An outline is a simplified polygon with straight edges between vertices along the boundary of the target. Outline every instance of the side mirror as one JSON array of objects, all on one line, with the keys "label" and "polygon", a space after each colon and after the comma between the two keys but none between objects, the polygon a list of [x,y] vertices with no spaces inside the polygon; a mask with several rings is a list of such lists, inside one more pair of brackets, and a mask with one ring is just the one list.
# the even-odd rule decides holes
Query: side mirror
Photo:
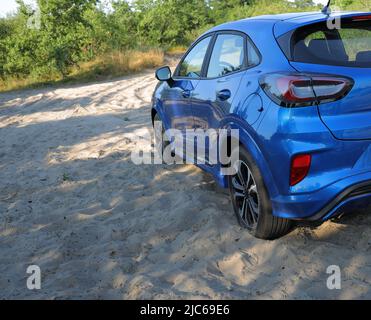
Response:
[{"label": "side mirror", "polygon": [[167,66],[160,68],[156,71],[156,78],[160,81],[168,81],[172,79],[172,74],[170,68]]}]

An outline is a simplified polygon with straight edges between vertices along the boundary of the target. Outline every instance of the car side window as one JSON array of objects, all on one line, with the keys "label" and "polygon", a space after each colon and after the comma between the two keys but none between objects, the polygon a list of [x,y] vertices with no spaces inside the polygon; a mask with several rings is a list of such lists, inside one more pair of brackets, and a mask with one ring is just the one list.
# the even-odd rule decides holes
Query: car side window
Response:
[{"label": "car side window", "polygon": [[179,77],[196,78],[196,79],[201,77],[202,68],[205,57],[212,37],[207,37],[199,42],[188,54],[182,62],[179,68],[178,75]]},{"label": "car side window", "polygon": [[221,34],[223,35],[218,35],[215,43],[211,57],[207,74],[207,78],[214,78],[224,76],[230,73],[238,71],[244,69],[245,59],[245,39],[243,36],[231,34]]},{"label": "car side window", "polygon": [[247,51],[248,63],[248,67],[251,67],[256,66],[260,64],[260,56],[256,48],[249,39],[247,42]]}]

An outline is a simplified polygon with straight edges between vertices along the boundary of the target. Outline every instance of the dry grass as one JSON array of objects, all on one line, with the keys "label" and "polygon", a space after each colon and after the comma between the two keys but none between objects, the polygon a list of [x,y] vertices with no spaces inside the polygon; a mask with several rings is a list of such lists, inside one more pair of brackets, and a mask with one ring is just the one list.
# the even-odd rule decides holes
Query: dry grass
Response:
[{"label": "dry grass", "polygon": [[167,54],[171,56],[175,56],[182,55],[186,52],[188,48],[184,46],[175,46],[170,48],[166,51],[166,55]]},{"label": "dry grass", "polygon": [[23,88],[30,87],[35,82],[30,79],[22,79],[12,78],[8,78],[5,80],[0,79],[0,92],[4,92],[18,89]]},{"label": "dry grass", "polygon": [[137,51],[115,52],[101,56],[92,61],[81,64],[80,68],[75,70],[71,73],[71,77],[80,76],[83,72],[99,78],[101,76],[118,76],[138,72],[149,68],[153,68],[162,65],[164,61],[164,53],[160,50],[155,49],[147,51]]},{"label": "dry grass", "polygon": [[164,52],[158,49],[150,49],[152,50],[142,51],[132,50],[123,52],[119,51],[106,54],[98,57],[92,61],[81,63],[80,66],[72,69],[68,77],[64,79],[59,75],[49,75],[45,77],[37,77],[39,78],[30,77],[22,79],[16,78],[9,78],[5,80],[0,80],[0,92],[8,91],[32,87],[36,87],[58,83],[85,82],[105,80],[142,71],[146,69],[158,67],[164,64]]}]

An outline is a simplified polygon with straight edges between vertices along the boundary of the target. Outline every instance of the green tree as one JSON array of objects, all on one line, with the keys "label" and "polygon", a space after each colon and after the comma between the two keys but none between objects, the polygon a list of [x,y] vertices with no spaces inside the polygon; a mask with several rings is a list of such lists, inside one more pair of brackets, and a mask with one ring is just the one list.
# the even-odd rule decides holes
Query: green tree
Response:
[{"label": "green tree", "polygon": [[117,0],[112,2],[112,5],[114,12],[108,15],[108,22],[107,27],[109,31],[110,39],[109,37],[110,47],[115,49],[119,49],[132,48],[136,46],[137,25],[138,23],[137,19],[137,15],[129,3],[125,0]]},{"label": "green tree", "polygon": [[14,31],[13,32],[15,25],[15,20],[12,16],[12,18],[0,18],[0,77],[3,78],[4,76],[4,64],[6,63],[7,53],[6,39],[7,39],[13,35]]},{"label": "green tree", "polygon": [[20,6],[18,15],[14,18],[15,20],[11,36],[6,35],[2,41],[3,50],[5,50],[6,54],[2,67],[3,76],[10,75],[26,75],[30,74],[30,70],[39,64],[35,53],[37,52],[39,39],[35,31],[26,28],[28,19],[30,15],[31,9],[22,2],[24,1],[17,1]]},{"label": "green tree", "polygon": [[83,57],[84,51],[89,44],[89,40],[87,30],[93,27],[86,18],[85,14],[88,10],[92,10],[97,3],[97,0],[38,0],[38,4],[41,12],[41,29],[40,31],[41,41],[40,45],[45,53],[44,57],[48,60],[48,66],[55,68],[65,77],[68,73],[68,68],[80,61]]},{"label": "green tree", "polygon": [[93,8],[98,0],[38,0],[37,4],[40,11],[40,29],[28,28],[27,23],[34,14],[33,10],[21,0],[17,0],[20,7],[17,17],[17,24],[14,32],[16,36],[6,38],[4,42],[7,52],[7,57],[3,67],[4,72],[8,74],[22,76],[31,74],[38,75],[46,75],[58,71],[61,75],[66,76],[70,67],[82,60],[87,46],[89,45],[89,39],[87,30],[92,28],[85,16],[86,11]]},{"label": "green tree", "polygon": [[354,10],[367,11],[371,10],[371,0],[334,0],[333,3],[333,5],[339,7],[343,10]]},{"label": "green tree", "polygon": [[191,32],[200,28],[204,25],[208,23],[208,12],[209,8],[204,0],[191,0],[187,1],[179,0],[160,0],[156,1],[148,0],[139,0],[135,2],[134,7],[138,14],[138,33],[142,44],[161,46],[165,45],[168,46],[187,43],[187,35]]},{"label": "green tree", "polygon": [[299,8],[314,7],[315,5],[313,1],[314,0],[295,0],[294,4],[295,6],[295,7]]}]

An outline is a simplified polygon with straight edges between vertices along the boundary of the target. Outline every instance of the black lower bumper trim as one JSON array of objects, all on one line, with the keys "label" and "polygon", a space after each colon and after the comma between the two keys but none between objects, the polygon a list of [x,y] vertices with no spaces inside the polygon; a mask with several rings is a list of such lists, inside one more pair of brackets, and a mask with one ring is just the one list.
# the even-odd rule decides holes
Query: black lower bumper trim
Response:
[{"label": "black lower bumper trim", "polygon": [[371,181],[367,181],[350,187],[341,193],[333,200],[318,213],[317,214],[306,219],[306,220],[311,221],[317,221],[321,220],[339,204],[347,200],[355,198],[359,196],[370,194],[371,197]]}]

